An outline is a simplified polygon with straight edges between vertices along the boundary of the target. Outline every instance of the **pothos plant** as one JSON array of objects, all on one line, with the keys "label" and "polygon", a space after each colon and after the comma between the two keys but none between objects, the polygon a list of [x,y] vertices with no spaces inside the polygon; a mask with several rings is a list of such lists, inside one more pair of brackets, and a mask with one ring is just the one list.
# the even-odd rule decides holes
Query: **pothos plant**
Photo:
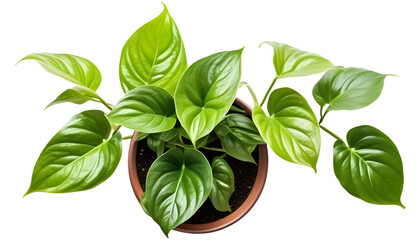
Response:
[{"label": "pothos plant", "polygon": [[[140,203],[145,212],[157,222],[165,234],[191,217],[208,197],[218,211],[230,211],[229,200],[234,190],[234,177],[231,168],[223,158],[227,154],[241,161],[257,164],[251,154],[257,145],[267,143],[278,156],[287,161],[316,169],[321,143],[320,128],[336,139],[333,149],[333,161],[335,174],[342,186],[352,195],[369,203],[402,205],[400,198],[403,187],[403,169],[401,157],[394,143],[381,131],[371,126],[358,126],[348,131],[346,142],[321,124],[329,111],[360,109],[367,106],[379,97],[387,75],[360,68],[334,66],[330,61],[316,54],[303,51],[285,44],[274,42],[264,42],[274,49],[273,61],[276,75],[260,103],[250,85],[241,81],[241,59],[242,49],[217,53],[201,59],[188,67],[184,45],[177,27],[166,7],[160,15],[137,30],[126,43],[122,51],[119,69],[121,85],[125,94],[115,106],[108,103],[96,93],[101,81],[101,75],[97,67],[85,58],[68,54],[37,53],[26,56],[23,60],[36,60],[49,72],[76,84],[74,88],[66,90],[46,107],[66,102],[78,104],[93,101],[104,104],[111,112],[105,113],[99,110],[84,111],[74,116],[49,142],[41,153],[34,168],[31,184],[26,194],[37,192],[62,193],[80,191],[93,188],[111,176],[120,161],[122,150],[122,140],[132,138],[120,136],[119,129],[123,126],[140,132],[138,140],[147,139],[147,145],[159,156],[152,165],[147,175],[145,192]],[[313,88],[313,97],[320,106],[319,121],[305,98],[296,91],[285,87],[272,90],[278,79],[311,75],[327,71]],[[246,85],[253,98],[254,104],[252,120],[233,104],[238,88]],[[200,149],[219,151],[221,156],[208,160]],[[222,148],[209,147],[209,143],[219,140]],[[262,108],[267,101],[267,114]]]}]

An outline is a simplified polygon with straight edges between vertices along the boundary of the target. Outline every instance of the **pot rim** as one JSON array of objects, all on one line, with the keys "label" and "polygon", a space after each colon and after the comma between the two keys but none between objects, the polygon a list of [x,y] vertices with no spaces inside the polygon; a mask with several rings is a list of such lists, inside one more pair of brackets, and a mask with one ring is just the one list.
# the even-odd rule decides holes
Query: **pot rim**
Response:
[{"label": "pot rim", "polygon": [[[268,166],[268,153],[266,144],[258,145],[259,157],[258,169],[255,181],[251,191],[249,195],[239,208],[227,216],[223,218],[213,222],[201,224],[190,224],[184,223],[173,229],[181,232],[192,233],[207,233],[217,231],[227,227],[235,223],[248,213],[255,204],[261,194],[264,187],[267,176]],[[136,140],[139,132],[135,131],[132,137],[130,144],[128,156],[128,167],[130,180],[135,196],[139,202],[144,192],[138,179],[136,160],[136,151],[138,142]],[[245,110],[249,116],[252,116],[252,109],[244,102],[236,97],[235,103]]]}]

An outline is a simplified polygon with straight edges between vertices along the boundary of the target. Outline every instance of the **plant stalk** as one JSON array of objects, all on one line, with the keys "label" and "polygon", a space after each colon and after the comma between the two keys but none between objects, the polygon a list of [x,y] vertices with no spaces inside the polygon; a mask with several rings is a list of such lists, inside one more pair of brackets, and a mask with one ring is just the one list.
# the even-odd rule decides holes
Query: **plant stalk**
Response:
[{"label": "plant stalk", "polygon": [[276,76],[273,80],[266,93],[260,105],[262,107],[266,100],[274,85],[278,78],[278,76]]},{"label": "plant stalk", "polygon": [[319,125],[321,129],[322,129],[336,139],[340,141],[344,142],[340,137],[328,129],[321,125]]},{"label": "plant stalk", "polygon": [[208,150],[221,152],[225,152],[226,151],[220,148],[205,147],[201,147],[204,149]]},{"label": "plant stalk", "polygon": [[252,88],[248,83],[244,82],[243,82],[247,87],[252,97],[254,102],[254,106],[257,106],[258,104],[257,96],[256,95]]},{"label": "plant stalk", "polygon": [[125,136],[121,139],[126,140],[133,138],[132,137],[132,135],[128,135],[130,136]]},{"label": "plant stalk", "polygon": [[97,97],[99,97],[98,100],[110,110],[112,111],[113,107],[104,100],[99,96]]}]

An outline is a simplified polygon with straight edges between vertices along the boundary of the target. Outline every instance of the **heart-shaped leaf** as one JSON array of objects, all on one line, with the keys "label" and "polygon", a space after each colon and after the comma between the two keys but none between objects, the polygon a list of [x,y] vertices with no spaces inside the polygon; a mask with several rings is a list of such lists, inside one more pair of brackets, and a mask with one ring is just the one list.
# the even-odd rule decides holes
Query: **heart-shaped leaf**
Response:
[{"label": "heart-shaped leaf", "polygon": [[262,108],[259,106],[254,107],[253,114],[253,120],[263,138],[277,155],[286,160],[295,163],[312,167],[316,172],[316,164],[318,159],[320,147],[320,134],[319,125],[313,112],[306,100],[297,92],[289,88],[280,88],[272,92],[269,98],[267,107],[269,116],[266,116]]},{"label": "heart-shaped leaf", "polygon": [[367,106],[374,102],[380,95],[384,84],[384,80],[387,75],[378,73],[360,68],[351,68],[335,67],[324,74],[324,75],[313,88],[313,96],[320,106],[322,107],[327,104],[329,105],[327,110],[353,110],[362,108]]},{"label": "heart-shaped leaf", "polygon": [[157,154],[157,156],[159,156],[163,154],[165,147],[165,142],[153,134],[152,134],[147,137],[147,144],[149,148]]},{"label": "heart-shaped leaf", "polygon": [[76,104],[82,104],[90,100],[94,101],[99,102],[100,97],[92,90],[88,88],[81,86],[75,86],[74,88],[65,90],[64,92],[60,94],[57,98],[46,107],[47,108],[54,105],[62,103],[68,102]]},{"label": "heart-shaped leaf", "polygon": [[219,138],[221,142],[223,148],[226,152],[226,153],[235,158],[242,161],[249,162],[256,164],[255,160],[254,159],[249,151],[252,147],[250,146],[253,144],[247,144],[242,141],[231,132],[229,130],[226,134],[222,134],[220,130],[218,130],[222,127],[218,125],[215,130],[215,131]]},{"label": "heart-shaped leaf", "polygon": [[181,36],[176,25],[165,6],[163,12],[157,17],[144,25],[133,34],[126,43],[122,51],[120,63],[120,79],[123,90],[127,92],[139,86],[148,85],[153,85],[161,87],[173,94],[180,78],[187,67],[187,63],[185,51]]},{"label": "heart-shaped leaf", "polygon": [[130,91],[114,106],[113,110],[109,113],[108,117],[111,122],[145,133],[153,133],[166,131],[172,129],[176,123],[176,116],[173,97],[166,91],[160,87],[152,86],[141,86]]},{"label": "heart-shaped leaf", "polygon": [[296,77],[301,76],[305,76],[320,73],[325,71],[334,66],[331,62],[317,54],[306,52],[290,46],[286,44],[271,41],[261,43],[263,44],[265,43],[271,45],[274,51],[273,61],[275,69],[277,74],[277,78]]},{"label": "heart-shaped leaf", "polygon": [[99,86],[101,82],[101,75],[97,67],[93,63],[86,59],[78,56],[67,54],[39,53],[34,53],[28,55],[21,60],[36,60],[44,69],[50,73],[61,77],[69,81],[78,85],[84,86],[94,91],[96,91]]},{"label": "heart-shaped leaf", "polygon": [[34,192],[62,193],[80,191],[90,189],[98,185],[110,177],[116,168],[121,157],[122,149],[122,139],[119,133],[115,134],[108,140],[111,130],[110,124],[102,111],[95,110],[91,110],[77,114],[54,136],[46,146],[40,155],[34,168],[31,185],[29,189],[25,195]]},{"label": "heart-shaped leaf", "polygon": [[218,210],[223,212],[232,211],[229,204],[229,200],[234,191],[234,175],[232,170],[229,165],[225,160],[220,157],[215,157],[212,162],[213,182],[211,191],[209,197],[214,207]]},{"label": "heart-shaped leaf", "polygon": [[334,145],[334,168],[335,174],[343,187],[352,195],[369,203],[380,204],[393,204],[398,205],[404,208],[400,199],[402,193],[404,177],[403,174],[403,167],[401,158],[397,148],[390,138],[379,130],[371,126],[360,126],[352,129],[348,132],[347,137],[348,147],[343,141],[337,141]]},{"label": "heart-shaped leaf", "polygon": [[190,137],[192,143],[195,145],[197,140],[211,132],[214,128],[224,117],[230,108],[235,99],[241,73],[241,57],[242,49],[239,50],[226,52],[220,52],[199,60],[190,66],[181,78],[175,93],[175,105],[178,118],[183,127]]},{"label": "heart-shaped leaf", "polygon": [[204,155],[196,150],[190,150],[186,149],[183,153],[179,148],[175,148],[160,156],[152,165],[148,173],[146,181],[146,190],[141,199],[141,205],[147,214],[149,214],[159,225],[166,236],[171,230],[191,217],[199,208],[210,194],[212,182],[212,170],[208,161]]},{"label": "heart-shaped leaf", "polygon": [[263,140],[258,131],[253,121],[248,117],[242,114],[230,114],[225,117],[225,118],[220,124],[226,126],[232,134],[239,138],[239,139],[245,143],[250,144],[265,144],[264,140]]}]

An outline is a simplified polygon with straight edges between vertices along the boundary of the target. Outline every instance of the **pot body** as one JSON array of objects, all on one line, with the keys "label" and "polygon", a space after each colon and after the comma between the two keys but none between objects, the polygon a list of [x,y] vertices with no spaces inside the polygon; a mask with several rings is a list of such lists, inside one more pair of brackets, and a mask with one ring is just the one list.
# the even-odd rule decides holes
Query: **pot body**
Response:
[{"label": "pot body", "polygon": [[[257,201],[264,187],[268,168],[268,158],[267,145],[263,144],[258,146],[259,152],[258,171],[253,187],[249,195],[242,205],[236,210],[227,216],[223,218],[213,222],[201,224],[182,224],[174,229],[178,231],[190,233],[206,233],[220,230],[233,224],[247,214]],[[132,137],[129,149],[128,162],[129,176],[132,187],[136,197],[139,202],[144,192],[139,181],[136,166],[136,155],[137,143],[136,139],[139,133],[135,132]],[[241,100],[237,98],[234,102],[241,108],[245,110],[248,115],[252,116],[252,109],[245,103]]]}]

